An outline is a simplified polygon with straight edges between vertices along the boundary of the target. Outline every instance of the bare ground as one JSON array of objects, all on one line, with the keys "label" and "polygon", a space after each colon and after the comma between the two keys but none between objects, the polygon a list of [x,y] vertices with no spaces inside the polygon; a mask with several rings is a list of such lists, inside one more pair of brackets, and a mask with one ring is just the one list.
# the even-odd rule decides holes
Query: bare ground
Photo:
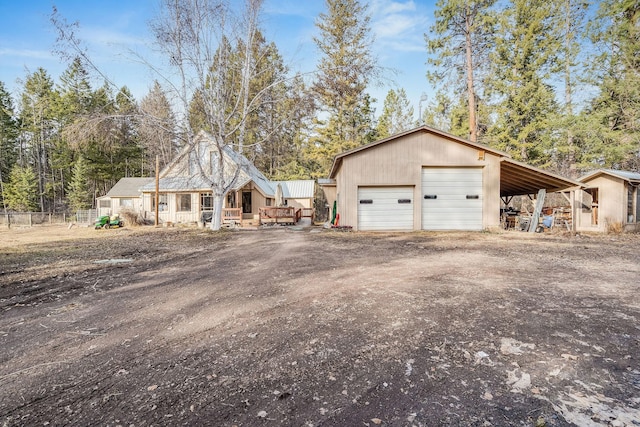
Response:
[{"label": "bare ground", "polygon": [[638,235],[606,236],[531,235],[524,233],[431,233],[379,234],[296,231],[288,229],[214,233],[192,229],[147,229],[95,230],[48,227],[25,230],[0,230],[0,426],[57,425],[149,426],[153,425],[420,426],[640,426],[640,259]]}]

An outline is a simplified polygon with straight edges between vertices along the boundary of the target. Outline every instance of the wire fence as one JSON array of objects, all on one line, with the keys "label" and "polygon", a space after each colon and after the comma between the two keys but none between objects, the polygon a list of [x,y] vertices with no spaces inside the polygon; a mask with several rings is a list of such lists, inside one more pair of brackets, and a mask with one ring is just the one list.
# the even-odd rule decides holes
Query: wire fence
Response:
[{"label": "wire fence", "polygon": [[61,213],[33,212],[12,212],[0,214],[0,226],[10,227],[13,226],[29,226],[55,224],[64,224],[68,222],[87,223],[92,223],[97,218],[97,211],[96,209],[78,211],[74,214]]}]

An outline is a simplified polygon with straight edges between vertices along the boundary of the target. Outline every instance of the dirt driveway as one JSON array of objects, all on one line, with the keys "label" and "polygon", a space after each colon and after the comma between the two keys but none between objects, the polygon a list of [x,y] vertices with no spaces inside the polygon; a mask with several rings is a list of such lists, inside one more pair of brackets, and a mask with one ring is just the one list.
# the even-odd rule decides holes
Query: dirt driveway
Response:
[{"label": "dirt driveway", "polygon": [[171,425],[268,426],[640,426],[640,236],[582,236],[474,233],[439,233],[375,234],[276,230],[214,233],[192,229],[87,230],[43,228],[32,231],[0,231],[0,426],[46,425],[157,426]]}]

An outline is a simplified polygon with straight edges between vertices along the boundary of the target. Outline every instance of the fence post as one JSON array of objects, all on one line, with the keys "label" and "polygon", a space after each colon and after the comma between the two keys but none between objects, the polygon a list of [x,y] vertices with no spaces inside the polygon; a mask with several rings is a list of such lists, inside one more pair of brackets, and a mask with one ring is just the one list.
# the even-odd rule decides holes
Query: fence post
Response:
[{"label": "fence post", "polygon": [[32,227],[33,221],[33,214],[31,211],[29,214],[29,227]]},{"label": "fence post", "polygon": [[7,212],[6,217],[7,226],[9,229],[11,224],[10,219],[10,214],[8,213]]}]

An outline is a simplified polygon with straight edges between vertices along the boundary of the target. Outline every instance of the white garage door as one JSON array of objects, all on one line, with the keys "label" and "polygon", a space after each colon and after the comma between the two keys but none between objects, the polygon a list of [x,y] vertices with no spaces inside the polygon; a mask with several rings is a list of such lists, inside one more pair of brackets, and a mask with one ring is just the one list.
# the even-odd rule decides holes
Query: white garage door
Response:
[{"label": "white garage door", "polygon": [[413,230],[413,205],[414,192],[413,187],[360,187],[358,190],[358,229],[363,231],[402,230]]},{"label": "white garage door", "polygon": [[427,230],[482,230],[482,169],[478,168],[423,168],[422,175],[422,229]]}]

